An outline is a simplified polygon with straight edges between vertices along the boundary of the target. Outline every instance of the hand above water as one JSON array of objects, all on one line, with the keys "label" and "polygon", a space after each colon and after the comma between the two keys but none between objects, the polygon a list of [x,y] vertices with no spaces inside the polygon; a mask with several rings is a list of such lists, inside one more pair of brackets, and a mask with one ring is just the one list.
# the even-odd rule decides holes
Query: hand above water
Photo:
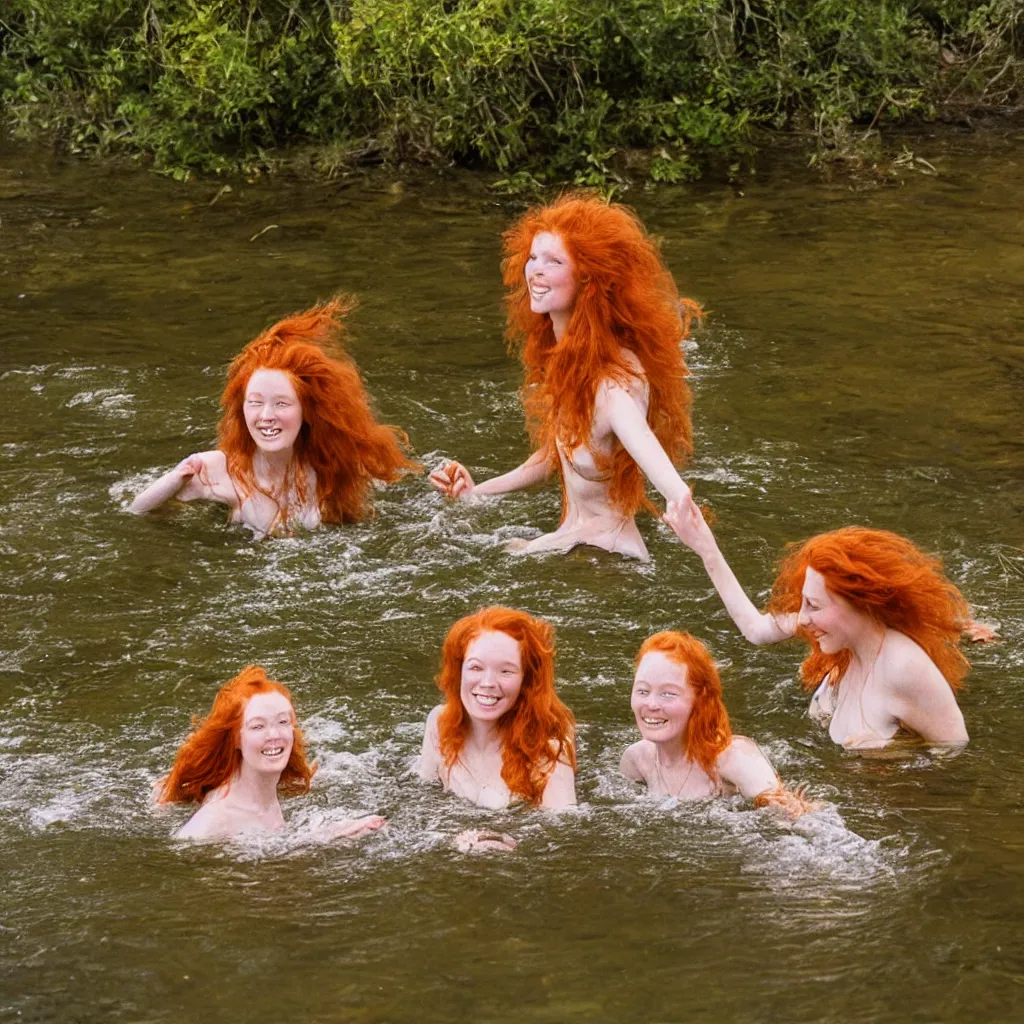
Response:
[{"label": "hand above water", "polygon": [[468,470],[458,462],[452,461],[432,471],[428,478],[431,484],[441,493],[450,498],[455,499],[468,496],[474,489],[475,484]]},{"label": "hand above water", "polygon": [[706,558],[717,550],[717,542],[700,509],[689,495],[680,501],[669,501],[662,519],[673,531],[682,542],[702,558]]},{"label": "hand above water", "polygon": [[477,829],[470,829],[460,833],[454,840],[455,848],[463,853],[475,853],[493,851],[509,852],[515,849],[517,845],[516,840],[506,834]]},{"label": "hand above water", "polygon": [[378,815],[371,815],[329,824],[324,828],[324,838],[328,840],[355,838],[380,829],[386,825],[386,818]]},{"label": "hand above water", "polygon": [[209,484],[208,476],[206,466],[201,455],[196,453],[192,453],[184,459],[176,466],[174,471],[181,476],[183,480],[196,476],[205,485]]}]

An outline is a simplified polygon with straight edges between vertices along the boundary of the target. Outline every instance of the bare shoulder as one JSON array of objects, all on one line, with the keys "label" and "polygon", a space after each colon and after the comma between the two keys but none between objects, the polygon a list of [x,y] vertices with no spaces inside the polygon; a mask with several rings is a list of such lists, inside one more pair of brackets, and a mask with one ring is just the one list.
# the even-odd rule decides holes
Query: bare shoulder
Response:
[{"label": "bare shoulder", "polygon": [[232,815],[223,800],[215,796],[211,801],[210,797],[175,834],[176,839],[202,839],[223,838],[232,834]]},{"label": "bare shoulder", "polygon": [[938,686],[948,688],[948,684],[935,664],[924,650],[912,638],[895,631],[889,631],[886,636],[884,653],[880,659],[881,676],[885,688],[896,694],[905,695]]},{"label": "bare shoulder", "polygon": [[630,745],[624,752],[620,761],[620,772],[626,777],[634,781],[647,782],[653,767],[653,744],[645,740],[640,740]]},{"label": "bare shoulder", "polygon": [[762,762],[766,760],[765,756],[755,741],[745,736],[734,735],[729,744],[717,758],[716,765],[723,777],[731,778],[742,772],[743,768],[755,762]]}]

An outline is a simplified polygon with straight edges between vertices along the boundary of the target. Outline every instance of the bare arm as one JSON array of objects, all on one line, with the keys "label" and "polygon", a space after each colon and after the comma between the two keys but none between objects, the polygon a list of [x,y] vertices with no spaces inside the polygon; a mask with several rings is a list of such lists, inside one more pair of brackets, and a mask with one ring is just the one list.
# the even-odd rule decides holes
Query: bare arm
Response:
[{"label": "bare arm", "polygon": [[736,736],[718,759],[717,766],[721,778],[735,787],[745,798],[753,801],[757,807],[775,806],[794,818],[820,807],[819,803],[806,800],[801,793],[789,790],[784,786],[764,754],[755,742],[745,737]]},{"label": "bare arm", "polygon": [[796,614],[776,615],[759,612],[748,597],[719,549],[714,536],[691,497],[684,502],[670,502],[663,518],[683,543],[701,557],[708,575],[734,622],[748,641],[758,645],[777,642],[792,636],[796,629]]},{"label": "bare arm", "polygon": [[535,452],[522,464],[509,472],[476,485],[467,469],[459,463],[453,462],[432,471],[429,476],[430,483],[439,491],[451,498],[465,498],[471,495],[495,495],[525,489],[548,479],[551,473],[549,449],[545,447]]},{"label": "bare arm", "polygon": [[215,485],[217,478],[227,473],[223,454],[216,450],[190,455],[148,487],[135,498],[130,507],[130,511],[141,514],[158,507],[174,497],[183,502],[201,499],[226,501]]},{"label": "bare arm", "polygon": [[431,710],[426,723],[421,753],[417,766],[419,777],[427,781],[434,781],[440,778],[440,770],[442,763],[439,745],[439,738],[437,721],[442,709],[440,705]]},{"label": "bare arm", "polygon": [[892,714],[907,728],[929,743],[954,746],[966,744],[969,739],[963,717],[952,690],[941,673],[925,652],[915,646],[886,667],[886,688],[890,695]]},{"label": "bare arm", "polygon": [[640,764],[639,755],[640,743],[634,743],[625,750],[620,761],[620,773],[631,781],[646,783],[647,777]]},{"label": "bare arm", "polygon": [[648,424],[644,413],[634,396],[625,388],[616,383],[606,382],[598,389],[597,410],[605,412],[610,426],[616,437],[659,492],[669,501],[682,502],[690,498],[690,490],[679,474]]},{"label": "bare arm", "polygon": [[577,804],[574,782],[575,776],[572,767],[563,761],[558,760],[548,779],[541,802],[541,807],[551,810],[559,810]]}]

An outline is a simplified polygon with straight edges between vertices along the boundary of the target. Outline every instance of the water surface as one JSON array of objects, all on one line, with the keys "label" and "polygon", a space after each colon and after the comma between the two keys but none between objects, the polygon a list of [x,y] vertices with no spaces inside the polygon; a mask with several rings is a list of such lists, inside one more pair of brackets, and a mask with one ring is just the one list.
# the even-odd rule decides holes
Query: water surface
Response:
[{"label": "water surface", "polygon": [[[782,165],[737,189],[710,185],[629,196],[662,244],[682,290],[712,311],[690,346],[697,454],[687,475],[718,512],[720,543],[751,592],[763,599],[784,543],[852,522],[893,529],[938,553],[980,617],[1001,624],[1002,644],[968,652],[975,666],[961,700],[973,742],[961,756],[863,760],[840,753],[805,716],[797,645],[754,650],[735,632],[696,560],[651,519],[641,525],[653,559],[643,566],[592,550],[539,559],[509,557],[503,543],[556,525],[558,493],[552,488],[471,507],[447,505],[418,478],[382,490],[371,522],[258,544],[214,507],[177,507],[140,519],[125,511],[132,494],[187,453],[212,446],[224,368],[239,347],[269,323],[338,290],[359,294],[350,344],[384,420],[402,425],[426,465],[457,456],[481,478],[511,467],[529,453],[516,392],[519,371],[503,348],[498,236],[519,210],[461,175],[406,183],[237,183],[211,206],[221,183],[176,184],[137,172],[58,163],[27,149],[0,150],[0,554],[0,688],[7,716],[0,738],[0,1014],[29,1021],[234,1021],[285,1014],[303,1021],[951,1021],[1012,1020],[1024,986],[1020,735],[1024,608],[1024,354],[1024,139],[972,140],[922,150],[941,173],[867,191],[819,184]],[[548,617],[559,630],[559,689],[579,720],[579,809],[554,820],[522,809],[496,815],[464,807],[411,777],[443,633],[458,615],[500,601]],[[735,731],[757,737],[787,781],[806,783],[830,808],[792,826],[729,801],[689,807],[645,801],[616,775],[619,754],[634,737],[628,701],[631,660],[642,639],[661,628],[690,629],[719,657]],[[251,661],[290,684],[320,769],[310,797],[288,803],[289,834],[233,847],[182,848],[167,839],[183,814],[152,814],[147,792],[219,685]],[[302,840],[322,820],[371,811],[389,815],[390,828],[353,846],[313,847]],[[515,856],[465,858],[449,844],[458,829],[486,822],[520,838]]]}]

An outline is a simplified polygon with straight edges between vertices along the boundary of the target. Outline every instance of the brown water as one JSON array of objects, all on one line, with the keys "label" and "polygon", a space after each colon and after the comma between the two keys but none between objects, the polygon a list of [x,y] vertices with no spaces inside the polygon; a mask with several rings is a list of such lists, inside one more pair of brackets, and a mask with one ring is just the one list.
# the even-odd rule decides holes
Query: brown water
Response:
[{"label": "brown water", "polygon": [[[525,456],[515,365],[503,351],[497,238],[516,212],[462,177],[388,187],[241,183],[211,206],[218,184],[176,185],[145,174],[57,164],[23,149],[0,151],[0,549],[2,556],[0,791],[0,1018],[30,1021],[524,1021],[1005,1021],[1022,1017],[1024,640],[1024,354],[1024,138],[922,149],[942,174],[862,193],[813,183],[780,167],[738,192],[711,186],[630,197],[664,246],[682,289],[713,311],[691,350],[698,454],[688,475],[718,510],[721,543],[750,589],[763,597],[784,542],[852,522],[895,529],[938,553],[981,617],[1001,623],[1003,643],[970,652],[975,667],[961,701],[973,742],[960,757],[868,761],[841,754],[805,716],[806,700],[795,683],[800,648],[751,649],[733,629],[695,559],[651,519],[641,525],[654,560],[646,567],[591,550],[526,561],[503,552],[505,540],[555,526],[559,499],[553,488],[472,508],[447,506],[416,478],[382,492],[373,522],[260,544],[214,509],[191,506],[138,519],[125,512],[130,495],[184,455],[212,444],[224,366],[241,345],[272,320],[341,288],[361,295],[351,345],[385,420],[403,425],[426,464],[456,455],[485,477]],[[559,629],[559,688],[580,721],[579,811],[561,816],[479,812],[418,783],[409,773],[435,693],[431,680],[444,630],[460,614],[498,600],[549,617]],[[787,781],[804,781],[831,807],[792,826],[733,802],[681,807],[644,801],[615,775],[620,752],[634,737],[628,702],[631,659],[643,637],[666,626],[692,629],[720,659],[735,730],[758,737]],[[291,685],[320,768],[311,797],[288,804],[289,834],[235,848],[185,848],[168,840],[181,814],[151,814],[147,791],[219,684],[253,660]],[[301,839],[319,820],[355,812],[388,814],[391,828],[352,847],[309,847]],[[449,845],[459,828],[486,822],[520,837],[516,855],[467,859]]]}]

